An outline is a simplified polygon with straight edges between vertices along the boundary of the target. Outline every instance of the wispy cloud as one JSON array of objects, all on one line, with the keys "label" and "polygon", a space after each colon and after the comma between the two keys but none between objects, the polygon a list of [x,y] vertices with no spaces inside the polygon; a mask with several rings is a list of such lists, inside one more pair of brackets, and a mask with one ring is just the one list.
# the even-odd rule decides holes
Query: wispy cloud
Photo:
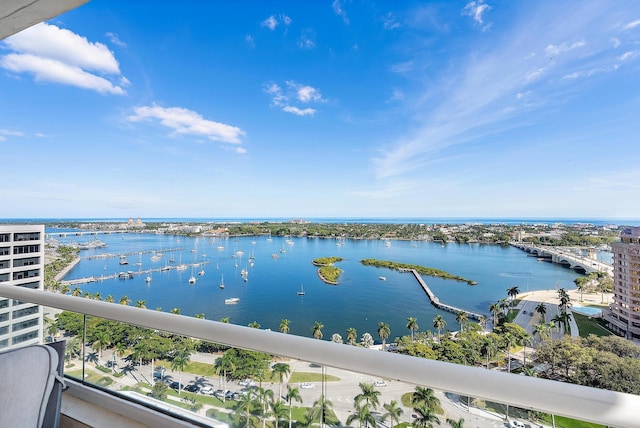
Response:
[{"label": "wispy cloud", "polygon": [[58,83],[93,90],[100,93],[121,95],[126,93],[124,89],[130,82],[121,74],[118,63],[113,53],[102,43],[89,41],[85,38],[66,29],[62,29],[54,25],[40,23],[8,38],[4,42],[13,52],[0,57],[0,67],[17,74],[25,73],[33,75],[36,81]]},{"label": "wispy cloud", "polygon": [[400,24],[397,19],[395,15],[391,12],[388,12],[383,18],[383,28],[386,30],[392,30],[400,27]]},{"label": "wispy cloud", "polygon": [[[420,170],[428,174],[427,165],[450,154],[454,147],[482,141],[490,135],[495,139],[505,131],[534,123],[542,118],[549,107],[557,108],[567,102],[587,85],[593,85],[615,72],[622,66],[640,68],[635,51],[630,49],[621,54],[611,43],[612,37],[618,37],[622,46],[627,42],[616,25],[619,15],[604,2],[595,4],[575,15],[570,27],[563,25],[566,15],[559,13],[553,16],[533,10],[513,15],[521,17],[509,25],[510,29],[468,46],[449,58],[450,67],[431,73],[422,95],[417,92],[416,97],[427,101],[414,105],[413,115],[417,120],[414,130],[390,142],[373,161],[378,177],[388,179]],[[417,55],[391,67],[391,71],[406,73],[412,78],[412,70],[425,70],[425,60]],[[582,78],[580,86],[574,85],[578,78]],[[479,2],[469,2],[478,8]]]},{"label": "wispy cloud", "polygon": [[477,1],[471,1],[464,6],[462,14],[467,16],[471,16],[477,24],[481,26],[483,31],[490,28],[491,24],[485,24],[484,20],[483,15],[490,10],[491,10],[491,6],[487,5],[483,0]]},{"label": "wispy cloud", "polygon": [[287,27],[291,24],[292,20],[289,16],[281,14],[282,15],[270,15],[269,17],[262,21],[260,25],[267,28],[272,31],[274,31],[278,25],[283,25]]},{"label": "wispy cloud", "polygon": [[315,38],[315,32],[310,29],[303,29],[298,40],[298,46],[303,49],[312,49],[316,47]]},{"label": "wispy cloud", "polygon": [[313,116],[317,110],[311,107],[301,108],[291,105],[296,102],[305,104],[312,103],[321,103],[325,101],[318,89],[308,85],[300,84],[294,81],[290,80],[285,82],[285,87],[284,89],[277,84],[272,82],[264,85],[263,90],[272,97],[272,106],[280,107],[283,111],[300,116]]},{"label": "wispy cloud", "polygon": [[623,30],[629,30],[634,28],[640,26],[640,19],[636,20],[635,20],[627,24],[623,27]]},{"label": "wispy cloud", "polygon": [[117,34],[111,32],[107,32],[105,35],[110,41],[112,43],[118,46],[123,47],[127,47],[126,43],[120,40]]},{"label": "wispy cloud", "polygon": [[341,0],[334,0],[332,4],[332,7],[336,15],[340,16],[345,24],[349,24],[349,20],[347,15],[344,9],[344,5],[345,1]]},{"label": "wispy cloud", "polygon": [[245,41],[250,48],[255,48],[255,43],[254,39],[251,35],[247,34],[245,37]]},{"label": "wispy cloud", "polygon": [[241,138],[246,134],[240,128],[233,126],[209,120],[204,118],[198,113],[184,108],[176,107],[165,108],[154,104],[149,106],[142,106],[134,108],[134,114],[127,118],[130,122],[156,121],[163,126],[173,130],[172,135],[191,135],[205,137],[213,141],[218,141],[237,144],[241,144]]}]

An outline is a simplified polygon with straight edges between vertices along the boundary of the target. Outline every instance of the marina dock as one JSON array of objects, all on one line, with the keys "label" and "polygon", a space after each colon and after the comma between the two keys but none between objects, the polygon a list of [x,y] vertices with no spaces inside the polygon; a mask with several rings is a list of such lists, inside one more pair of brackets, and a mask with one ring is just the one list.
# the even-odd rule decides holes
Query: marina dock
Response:
[{"label": "marina dock", "polygon": [[[142,275],[154,272],[160,272],[164,271],[175,270],[178,266],[165,266],[163,267],[144,270],[132,271],[123,271],[113,274],[107,275],[93,276],[61,281],[59,282],[63,285],[75,286],[82,284],[97,282],[119,278],[122,279],[132,278],[136,275]],[[199,267],[211,263],[208,261],[198,263],[184,264],[188,267]]]},{"label": "marina dock", "polygon": [[155,253],[160,254],[167,252],[172,252],[183,251],[186,249],[183,247],[181,248],[169,248],[154,250],[137,251],[129,252],[118,254],[110,253],[106,253],[95,255],[85,257],[85,259],[90,260],[97,259],[116,258],[121,257],[119,258],[126,257],[147,254],[151,254]]},{"label": "marina dock", "polygon": [[460,308],[446,304],[440,302],[438,298],[430,289],[419,273],[414,269],[407,270],[412,273],[419,283],[429,298],[432,305],[439,309],[452,313],[457,313],[461,311],[467,314],[469,318],[474,320],[479,321],[483,315]]}]

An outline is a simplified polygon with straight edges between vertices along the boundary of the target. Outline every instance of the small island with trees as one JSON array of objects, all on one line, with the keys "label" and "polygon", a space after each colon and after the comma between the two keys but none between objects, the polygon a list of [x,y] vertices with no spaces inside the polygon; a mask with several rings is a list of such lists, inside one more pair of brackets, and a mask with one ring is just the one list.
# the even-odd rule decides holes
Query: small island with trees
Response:
[{"label": "small island with trees", "polygon": [[329,257],[317,258],[312,261],[312,264],[319,267],[318,271],[318,275],[321,280],[326,283],[333,285],[339,285],[338,280],[343,270],[332,265],[335,263],[344,260],[340,257],[333,257]]},{"label": "small island with trees", "polygon": [[419,274],[446,279],[450,279],[459,281],[466,282],[470,285],[477,285],[476,281],[457,276],[441,270],[417,265],[372,259],[364,259],[359,262],[366,266],[372,266],[391,269],[401,271],[416,270]]}]

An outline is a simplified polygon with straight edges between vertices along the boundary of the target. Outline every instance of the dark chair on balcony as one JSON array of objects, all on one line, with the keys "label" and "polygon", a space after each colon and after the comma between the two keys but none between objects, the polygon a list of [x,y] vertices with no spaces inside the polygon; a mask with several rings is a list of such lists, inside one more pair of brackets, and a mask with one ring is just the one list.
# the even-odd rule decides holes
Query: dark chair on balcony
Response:
[{"label": "dark chair on balcony", "polygon": [[59,374],[59,361],[58,352],[52,347],[44,345],[33,345],[7,351],[0,353],[0,372],[2,376],[0,383],[0,427],[30,427],[57,426],[59,410],[59,399],[53,406],[51,410],[47,411],[54,387],[59,391],[63,382]]}]

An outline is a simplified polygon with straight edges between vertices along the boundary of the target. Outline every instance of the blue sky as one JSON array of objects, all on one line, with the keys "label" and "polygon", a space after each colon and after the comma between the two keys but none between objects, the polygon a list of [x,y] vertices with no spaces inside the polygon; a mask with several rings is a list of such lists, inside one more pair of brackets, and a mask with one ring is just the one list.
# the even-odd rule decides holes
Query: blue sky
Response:
[{"label": "blue sky", "polygon": [[4,183],[0,190],[0,217],[443,217],[528,217],[639,218],[640,209],[640,2],[525,1],[517,2],[467,1],[381,1],[179,2],[133,2],[92,0],[86,5],[0,41],[0,156]]}]

